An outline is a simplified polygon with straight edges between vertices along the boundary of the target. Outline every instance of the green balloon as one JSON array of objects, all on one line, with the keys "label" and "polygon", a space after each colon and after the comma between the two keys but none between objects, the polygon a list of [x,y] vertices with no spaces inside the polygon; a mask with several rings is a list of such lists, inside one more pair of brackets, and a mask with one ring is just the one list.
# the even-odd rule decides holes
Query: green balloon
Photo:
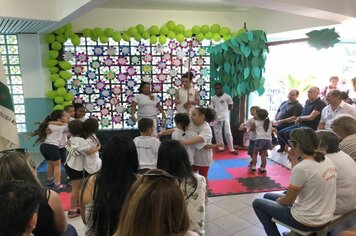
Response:
[{"label": "green balloon", "polygon": [[64,102],[64,98],[59,96],[55,97],[54,101],[55,99],[55,103],[60,104],[62,104]]},{"label": "green balloon", "polygon": [[74,99],[74,95],[71,93],[67,93],[64,97],[65,101],[73,101]]},{"label": "green balloon", "polygon": [[229,34],[228,35],[224,35],[223,38],[224,41],[226,41],[230,40],[232,36]]},{"label": "green balloon", "polygon": [[121,33],[117,31],[116,31],[112,34],[112,38],[115,42],[119,42],[121,39]]},{"label": "green balloon", "polygon": [[66,95],[67,92],[65,88],[61,87],[57,89],[57,94],[58,96],[62,96],[62,97]]},{"label": "green balloon", "polygon": [[205,38],[209,40],[211,40],[213,37],[213,33],[212,32],[209,32],[205,33]]},{"label": "green balloon", "polygon": [[219,42],[221,39],[221,35],[218,33],[214,33],[213,35],[213,39],[215,42]]},{"label": "green balloon", "polygon": [[104,44],[108,43],[109,40],[108,37],[107,37],[103,35],[99,37],[100,42]]},{"label": "green balloon", "polygon": [[60,43],[56,41],[52,43],[51,46],[53,50],[59,51],[62,47],[61,43]]},{"label": "green balloon", "polygon": [[231,31],[230,28],[226,27],[222,27],[220,30],[220,34],[224,36],[229,35]]},{"label": "green balloon", "polygon": [[130,35],[131,36],[132,36],[137,33],[137,31],[136,27],[129,27],[128,31],[127,31]]},{"label": "green balloon", "polygon": [[160,29],[160,34],[163,35],[167,35],[169,31],[168,27],[166,26],[162,26]]},{"label": "green balloon", "polygon": [[58,34],[56,35],[63,34],[65,30],[62,26],[62,28],[60,28],[56,30],[55,29],[55,33]]},{"label": "green balloon", "polygon": [[59,74],[61,77],[62,78],[66,80],[69,80],[72,76],[73,75],[69,72],[67,71],[60,71]]},{"label": "green balloon", "polygon": [[92,34],[97,37],[99,37],[103,35],[103,30],[101,28],[97,27],[93,29]]},{"label": "green balloon", "polygon": [[98,42],[98,36],[92,35],[90,37],[92,41],[96,42],[97,40]]},{"label": "green balloon", "polygon": [[50,76],[49,74],[49,79],[53,82],[54,82],[59,79],[60,79],[60,78],[59,74],[51,74]]},{"label": "green balloon", "polygon": [[92,30],[88,28],[84,28],[86,29],[83,29],[82,34],[84,37],[90,37],[92,34]]},{"label": "green balloon", "polygon": [[198,35],[200,32],[200,27],[195,25],[195,26],[192,27],[192,33],[196,35]]},{"label": "green balloon", "polygon": [[45,38],[46,43],[50,44],[54,42],[55,40],[55,35],[53,34],[47,34],[46,33]]},{"label": "green balloon", "polygon": [[141,34],[137,33],[134,34],[134,39],[139,42],[141,41]]},{"label": "green balloon", "polygon": [[67,31],[71,31],[72,29],[72,23],[68,23],[62,27],[65,29],[63,30]]},{"label": "green balloon", "polygon": [[50,92],[49,90],[46,94],[47,98],[51,99],[55,99],[56,96],[57,98],[57,92],[52,90]]},{"label": "green balloon", "polygon": [[59,69],[58,67],[49,67],[49,71],[51,74],[55,74],[58,73]]},{"label": "green balloon", "polygon": [[178,34],[183,33],[185,31],[185,27],[181,24],[177,24],[179,25],[176,25],[174,31]]},{"label": "green balloon", "polygon": [[63,35],[57,35],[56,37],[56,41],[60,42],[61,43],[67,42],[66,41],[67,39],[65,35],[61,34]]},{"label": "green balloon", "polygon": [[159,33],[159,27],[156,25],[154,25],[150,27],[149,30],[150,34],[153,35],[158,35]]},{"label": "green balloon", "polygon": [[150,38],[150,35],[148,31],[144,31],[142,34],[142,38],[146,40]]},{"label": "green balloon", "polygon": [[81,45],[80,44],[80,39],[78,35],[76,35],[72,37],[71,40],[72,44],[75,46]]},{"label": "green balloon", "polygon": [[73,67],[72,66],[69,62],[65,61],[59,61],[59,63],[58,63],[61,68],[65,70],[69,70]]},{"label": "green balloon", "polygon": [[185,38],[183,34],[177,34],[176,37],[177,41],[181,43],[182,42],[183,42]]},{"label": "green balloon", "polygon": [[176,35],[175,32],[171,31],[169,31],[167,35],[167,37],[171,39],[175,39]]},{"label": "green balloon", "polygon": [[196,39],[199,41],[203,41],[204,39],[204,34],[202,33],[200,33],[196,35]]},{"label": "green balloon", "polygon": [[167,22],[166,25],[169,30],[174,30],[175,26],[176,25],[174,21],[171,20]]},{"label": "green balloon", "polygon": [[55,107],[54,105],[54,110],[63,110],[64,108],[64,106],[62,105],[56,105]]},{"label": "green balloon", "polygon": [[[70,101],[65,101],[62,103],[63,107],[67,106],[72,105],[72,100]],[[74,101],[74,97],[73,95],[73,99]],[[67,96],[67,95],[66,94],[66,96]]]},{"label": "green balloon", "polygon": [[191,30],[187,30],[184,32],[184,36],[187,38],[188,38],[192,37],[192,33],[193,34]]},{"label": "green balloon", "polygon": [[153,35],[154,36],[150,36],[150,43],[152,44],[156,44],[157,42],[157,37]]},{"label": "green balloon", "polygon": [[106,28],[103,33],[105,35],[103,36],[110,37],[111,37],[113,33],[114,32],[112,28]]},{"label": "green balloon", "polygon": [[56,80],[53,85],[58,88],[60,87],[64,87],[66,84],[65,80],[61,78],[60,78]]},{"label": "green balloon", "polygon": [[124,41],[129,42],[131,38],[131,36],[126,32],[124,33],[123,33],[122,37]]},{"label": "green balloon", "polygon": [[136,26],[137,32],[137,33],[141,34],[145,31],[145,27],[141,24],[139,24]]},{"label": "green balloon", "polygon": [[56,59],[57,58],[59,54],[58,51],[52,50],[51,49],[48,53],[49,58],[52,59]]},{"label": "green balloon", "polygon": [[159,38],[159,42],[162,46],[163,45],[166,43],[167,39],[165,35],[160,35]]},{"label": "green balloon", "polygon": [[210,27],[212,33],[219,33],[220,31],[220,25],[216,23],[212,25],[211,28]]},{"label": "green balloon", "polygon": [[58,64],[58,60],[54,59],[47,59],[45,63],[48,67],[53,67]]},{"label": "green balloon", "polygon": [[208,25],[204,24],[206,25],[202,25],[201,28],[201,32],[205,34],[210,31],[208,30],[210,29]]},{"label": "green balloon", "polygon": [[76,34],[72,31],[66,31],[64,34],[64,35],[67,39],[70,38],[71,38]]}]

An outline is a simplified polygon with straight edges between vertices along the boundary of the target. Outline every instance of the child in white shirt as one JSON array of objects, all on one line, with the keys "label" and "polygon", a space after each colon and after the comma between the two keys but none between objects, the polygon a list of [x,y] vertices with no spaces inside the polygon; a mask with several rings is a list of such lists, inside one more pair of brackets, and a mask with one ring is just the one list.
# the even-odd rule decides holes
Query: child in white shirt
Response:
[{"label": "child in white shirt", "polygon": [[[95,133],[99,130],[98,129],[99,125],[97,120],[93,118],[90,118],[86,119],[83,125],[84,131],[84,137],[90,147],[100,146],[100,142]],[[96,152],[89,154],[86,155],[84,163],[84,168],[87,173],[92,174],[97,172],[100,170],[102,161],[101,160],[99,156],[99,151],[96,151]]]},{"label": "child in white shirt", "polygon": [[136,146],[138,156],[140,173],[143,173],[150,169],[156,168],[157,164],[157,160],[158,150],[160,145],[160,141],[156,138],[151,136],[154,130],[154,123],[152,119],[146,118],[141,118],[138,123],[138,128],[142,136],[137,137],[133,140]]}]

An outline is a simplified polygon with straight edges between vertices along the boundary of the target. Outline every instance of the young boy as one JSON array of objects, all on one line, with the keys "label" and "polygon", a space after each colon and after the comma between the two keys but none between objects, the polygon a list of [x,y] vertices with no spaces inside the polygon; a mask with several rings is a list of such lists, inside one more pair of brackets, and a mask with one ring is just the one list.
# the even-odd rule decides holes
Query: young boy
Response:
[{"label": "young boy", "polygon": [[133,140],[136,146],[138,156],[139,164],[139,172],[144,173],[150,169],[156,168],[157,164],[157,159],[158,151],[160,144],[160,140],[150,135],[153,133],[154,128],[154,124],[152,119],[146,118],[141,118],[138,123],[138,128],[140,132],[141,136],[137,137]]},{"label": "young boy", "polygon": [[[211,101],[213,108],[216,112],[217,116],[216,121],[212,122],[216,141],[216,143],[223,143],[222,133],[224,132],[225,140],[227,144],[229,150],[232,154],[237,155],[237,151],[233,148],[233,140],[231,132],[229,111],[233,108],[233,102],[231,96],[224,93],[223,88],[221,83],[217,83],[214,85],[215,95],[211,99]],[[218,152],[224,152],[224,147],[218,148]]]}]

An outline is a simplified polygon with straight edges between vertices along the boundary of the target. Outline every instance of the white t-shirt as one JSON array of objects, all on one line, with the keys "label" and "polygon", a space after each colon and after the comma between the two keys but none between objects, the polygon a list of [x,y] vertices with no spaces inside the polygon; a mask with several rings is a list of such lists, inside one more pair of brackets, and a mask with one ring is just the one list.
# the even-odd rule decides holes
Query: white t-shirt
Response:
[{"label": "white t-shirt", "polygon": [[49,124],[47,128],[51,130],[51,133],[48,133],[44,143],[51,144],[59,147],[62,143],[64,138],[66,139],[66,137],[64,137],[68,131],[68,126],[66,125],[57,125]]},{"label": "white t-shirt", "polygon": [[[86,155],[84,159],[84,169],[90,174],[92,174],[100,170],[102,162],[102,161],[99,157],[99,152],[97,151],[91,154],[86,154]],[[93,137],[89,137],[86,139],[85,139],[90,147],[94,147],[98,145],[96,144],[99,144],[99,141],[95,134],[92,134]]]},{"label": "white t-shirt", "polygon": [[232,105],[233,103],[232,97],[225,93],[223,95],[219,97],[216,95],[215,95],[211,98],[211,102],[213,106],[213,108],[216,112],[217,117],[216,120],[217,121],[224,121],[228,119],[229,117],[229,105]]},{"label": "white t-shirt", "polygon": [[210,125],[206,122],[205,122],[200,126],[195,126],[194,124],[192,130],[195,132],[204,139],[204,142],[199,143],[195,144],[196,150],[194,161],[194,165],[199,166],[205,166],[209,167],[213,162],[213,160],[212,155],[213,157],[212,149],[204,149],[204,145],[211,144],[213,135],[212,136],[212,131]]},{"label": "white t-shirt", "polygon": [[[175,140],[179,141],[184,140],[188,140],[193,138],[197,136],[197,133],[188,130],[184,132],[183,130],[176,128],[174,132],[172,134],[172,139]],[[184,146],[188,154],[189,160],[191,165],[195,164],[194,163],[194,158],[196,150],[196,149],[195,145],[187,145],[185,146]],[[186,133],[185,134],[185,135],[182,134]]]},{"label": "white t-shirt", "polygon": [[157,115],[158,111],[157,104],[161,101],[159,101],[158,97],[152,94],[153,98],[152,100],[149,95],[141,94],[136,94],[133,100],[138,106],[137,112],[137,116],[142,118],[143,117],[152,117]]},{"label": "white t-shirt", "polygon": [[270,121],[268,129],[266,132],[263,126],[264,125],[264,121],[262,120],[255,120],[256,128],[256,139],[272,140],[272,135],[271,137],[272,129],[272,124]]},{"label": "white t-shirt", "polygon": [[[189,114],[190,110],[195,106],[193,104],[189,110],[189,112],[184,106],[184,105],[188,100],[188,91],[182,87],[178,89],[179,99],[180,102],[176,105],[176,106],[177,113],[185,113]],[[197,91],[194,87],[190,87],[189,90],[189,101],[194,101],[195,99],[195,95],[197,92]]]},{"label": "white t-shirt", "polygon": [[250,130],[252,126],[255,122],[255,120],[252,116],[252,118],[248,119],[245,124],[246,126],[247,133],[248,131],[250,134],[250,140],[255,140],[256,138],[256,132],[255,130],[253,131]]},{"label": "white t-shirt", "polygon": [[304,160],[299,163],[292,169],[291,174],[290,188],[301,189],[291,209],[291,213],[294,219],[303,224],[309,226],[320,226],[325,224],[332,219],[336,203],[336,177],[337,177],[335,165],[326,156],[325,160],[319,163],[313,160]]},{"label": "white t-shirt", "polygon": [[325,129],[327,130],[331,130],[331,125],[333,121],[337,116],[344,115],[349,115],[355,118],[356,118],[356,107],[353,106],[342,101],[341,101],[340,105],[333,111],[330,105],[328,105],[323,109],[321,113],[321,117],[320,122],[326,123],[325,124]]},{"label": "white t-shirt", "polygon": [[67,157],[67,165],[71,168],[78,171],[82,171],[84,168],[84,164],[85,152],[89,150],[91,148],[87,141],[84,138],[80,137],[74,137],[73,135],[70,139],[71,143],[71,148],[75,149],[79,152],[79,155],[77,155],[78,153],[72,152],[74,153],[69,153]]},{"label": "white t-shirt", "polygon": [[140,169],[149,168],[147,169],[152,169],[156,168],[157,164],[158,148],[159,150],[160,143],[159,139],[149,136],[138,136],[133,140],[136,146],[138,157]]},{"label": "white t-shirt", "polygon": [[336,186],[337,191],[336,196],[336,205],[335,214],[344,214],[356,207],[356,197],[355,193],[356,187],[356,164],[354,160],[348,155],[342,151],[338,151],[340,152],[327,154],[325,156],[329,158],[334,164],[336,168],[337,173]]}]

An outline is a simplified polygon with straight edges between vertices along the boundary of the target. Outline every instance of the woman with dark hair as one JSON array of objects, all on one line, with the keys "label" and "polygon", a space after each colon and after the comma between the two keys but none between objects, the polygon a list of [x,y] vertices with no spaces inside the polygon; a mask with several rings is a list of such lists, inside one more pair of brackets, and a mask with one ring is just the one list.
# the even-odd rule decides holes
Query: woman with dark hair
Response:
[{"label": "woman with dark hair", "polygon": [[339,149],[339,139],[334,132],[323,130],[319,130],[321,131],[317,131],[317,135],[320,141],[319,150],[326,152],[325,156],[331,160],[334,164],[336,168],[337,172],[336,186],[337,190],[336,197],[336,205],[335,214],[344,214],[354,209],[356,205],[356,196],[354,192],[356,188],[356,163],[350,156]]},{"label": "woman with dark hair", "polygon": [[265,194],[263,199],[255,199],[252,205],[257,216],[261,222],[268,236],[275,236],[280,234],[276,225],[272,220],[273,218],[296,229],[304,231],[318,231],[323,227],[332,219],[336,203],[336,169],[334,165],[322,152],[318,151],[319,142],[316,134],[314,130],[310,128],[299,128],[292,131],[290,137],[289,144],[292,148],[292,152],[288,153],[291,159],[299,159],[299,162],[292,169],[291,178],[289,186],[286,194],[270,193]]},{"label": "woman with dark hair", "polygon": [[[132,121],[136,122],[142,118],[149,118],[153,120],[154,122],[154,131],[151,136],[157,137],[157,115],[158,111],[162,113],[162,122],[161,126],[163,127],[165,126],[166,118],[164,111],[161,105],[160,106],[160,101],[158,97],[152,94],[151,91],[150,84],[147,82],[142,82],[139,88],[139,94],[136,94],[132,101],[131,110],[131,117]],[[135,115],[137,105],[138,106],[137,113],[137,119]]]},{"label": "woman with dark hair", "polygon": [[162,170],[156,169],[152,169],[147,172],[137,179],[137,180],[133,185],[127,197],[121,213],[117,233],[116,231],[115,236],[199,236],[196,233],[189,231],[189,218],[183,195],[179,187],[179,179]]},{"label": "woman with dark hair", "polygon": [[102,158],[102,165],[100,171],[90,176],[83,184],[81,192],[81,213],[83,221],[86,225],[85,230],[85,235],[102,235],[102,236],[114,234],[117,228],[117,224],[122,207],[129,189],[136,179],[139,165],[138,162],[136,147],[132,139],[126,137],[116,136],[108,143],[103,151]]},{"label": "woman with dark hair", "polygon": [[193,172],[191,167],[186,149],[176,140],[166,140],[161,143],[158,154],[157,168],[167,171],[168,173],[181,179],[180,187],[184,195],[190,220],[190,229],[202,235],[205,233],[204,227],[205,219],[205,204],[206,182],[204,177],[200,175]]},{"label": "woman with dark hair", "polygon": [[176,106],[177,113],[185,113],[190,114],[191,110],[193,109],[195,105],[199,105],[200,101],[198,90],[194,88],[192,83],[194,76],[193,72],[186,72],[186,73],[182,75],[182,80],[181,78],[182,86],[182,87],[176,90],[174,102],[175,102]]}]

